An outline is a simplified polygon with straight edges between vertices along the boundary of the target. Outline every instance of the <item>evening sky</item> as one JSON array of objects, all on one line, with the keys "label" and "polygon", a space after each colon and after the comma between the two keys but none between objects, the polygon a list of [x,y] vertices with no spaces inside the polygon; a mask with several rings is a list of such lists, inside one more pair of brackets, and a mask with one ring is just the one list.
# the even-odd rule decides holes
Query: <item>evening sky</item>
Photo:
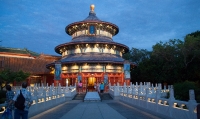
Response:
[{"label": "evening sky", "polygon": [[110,22],[116,24],[119,28],[119,33],[113,37],[113,41],[127,45],[130,49],[133,48],[152,50],[152,46],[160,41],[165,42],[171,39],[179,39],[184,40],[185,35],[196,31],[200,29],[200,0],[0,0],[0,44],[2,47],[21,48],[26,48],[29,50],[39,53],[54,55],[58,55],[53,49],[58,45],[71,41],[71,37],[65,33],[65,27],[69,24],[75,22],[84,20],[89,14],[91,4],[95,4],[95,13],[100,20]]}]

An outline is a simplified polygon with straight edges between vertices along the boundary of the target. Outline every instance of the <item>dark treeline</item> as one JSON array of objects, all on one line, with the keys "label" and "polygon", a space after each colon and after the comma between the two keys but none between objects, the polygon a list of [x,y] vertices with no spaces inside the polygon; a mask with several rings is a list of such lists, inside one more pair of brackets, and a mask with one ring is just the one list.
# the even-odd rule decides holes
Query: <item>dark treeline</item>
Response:
[{"label": "dark treeline", "polygon": [[168,85],[172,85],[179,82],[190,81],[195,82],[199,84],[200,74],[200,31],[196,31],[196,32],[189,34],[185,36],[184,40],[175,39],[171,39],[168,41],[164,43],[165,42],[160,42],[151,47],[154,49],[152,51],[148,51],[145,49],[139,49],[133,48],[127,53],[123,56],[126,60],[130,60],[138,66],[131,70],[131,75],[132,79],[131,80],[133,83],[138,82],[143,82],[160,83],[164,84],[167,83]]},{"label": "dark treeline", "polygon": [[190,81],[199,82],[200,76],[200,31],[196,31],[196,32],[189,34],[185,36],[184,41],[177,39],[171,39],[167,42],[163,43],[163,42],[156,43],[153,47],[153,51],[148,51],[145,49],[139,49],[133,48],[127,53],[123,56],[125,59],[135,63],[138,66],[131,70],[132,83],[133,82],[143,82],[162,83],[166,83],[172,85],[175,83],[180,82],[186,81],[186,80]]}]

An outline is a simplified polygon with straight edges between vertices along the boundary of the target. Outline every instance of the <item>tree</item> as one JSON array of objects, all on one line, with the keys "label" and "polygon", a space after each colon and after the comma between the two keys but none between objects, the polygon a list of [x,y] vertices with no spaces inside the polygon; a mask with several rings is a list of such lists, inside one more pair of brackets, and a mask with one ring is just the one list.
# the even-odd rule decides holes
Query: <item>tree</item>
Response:
[{"label": "tree", "polygon": [[[133,69],[131,69],[131,77],[135,77],[130,81],[135,82],[145,81],[147,79],[143,77],[142,78],[141,72],[142,74],[144,70],[142,66],[143,66],[142,63],[144,63],[144,62],[149,60],[151,52],[150,52],[145,49],[140,49],[132,48],[126,56],[126,58],[130,58],[126,60],[130,60],[130,61],[135,63],[136,65],[137,66]],[[145,66],[144,68],[146,68]]]},{"label": "tree", "polygon": [[186,35],[185,40],[184,38],[184,43],[181,50],[182,50],[182,51],[184,66],[185,67],[184,70],[185,78],[186,76],[187,80],[194,81],[198,81],[200,77],[200,73],[199,69],[200,65],[200,31],[195,31],[197,32],[194,32],[190,34]]},{"label": "tree", "polygon": [[183,65],[183,57],[181,53],[181,48],[184,42],[178,39],[172,39],[174,40],[169,40],[169,41],[164,43],[162,42],[158,43],[155,45],[153,47],[152,55],[154,56],[159,64],[161,72],[159,76],[161,79],[167,83],[173,84],[175,82],[183,79],[184,75],[182,75],[182,70],[184,66]]},{"label": "tree", "polygon": [[184,43],[181,49],[182,53],[184,57],[184,64],[186,68],[188,65],[189,64],[196,58],[200,58],[200,31],[196,31],[196,32],[186,35],[185,40],[184,38]]},{"label": "tree", "polygon": [[131,49],[124,57],[128,60],[132,61],[133,62],[137,65],[131,72],[132,82],[146,82],[146,81],[154,83],[165,83],[173,85],[175,83],[183,82],[187,80],[190,81],[197,82],[200,78],[200,69],[199,71],[200,63],[200,31],[196,31],[187,35],[186,36],[183,41],[178,39],[170,39],[169,41],[156,43],[153,47],[153,51],[141,50],[134,48]]},{"label": "tree", "polygon": [[6,69],[0,72],[0,82],[1,90],[8,84],[15,81],[18,82],[22,81],[29,77],[30,75],[31,74],[21,71],[21,70],[17,72],[14,72],[9,69]]},{"label": "tree", "polygon": [[128,57],[130,57],[129,61],[130,60],[136,64],[137,65],[139,65],[139,63],[145,60],[150,58],[150,52],[145,49],[140,49],[132,48],[130,51],[130,55],[132,55]]}]

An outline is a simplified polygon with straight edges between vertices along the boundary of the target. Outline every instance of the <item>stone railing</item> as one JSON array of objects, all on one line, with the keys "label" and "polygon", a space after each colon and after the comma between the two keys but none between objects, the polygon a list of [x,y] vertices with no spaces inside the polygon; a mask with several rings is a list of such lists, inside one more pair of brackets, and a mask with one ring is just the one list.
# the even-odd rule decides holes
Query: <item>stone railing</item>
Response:
[{"label": "stone railing", "polygon": [[[174,119],[197,119],[196,108],[197,104],[195,99],[194,90],[189,90],[189,93],[190,99],[187,103],[187,101],[183,101],[175,100],[173,86],[169,86],[167,90],[165,86],[163,90],[160,83],[154,87],[149,84],[151,83],[144,83],[144,86],[141,82],[139,86],[136,82],[136,85],[134,85],[126,86],[124,83],[124,86],[119,86],[119,84],[113,86],[109,85],[109,92],[112,97],[119,100],[130,104],[134,106],[137,106],[165,115]],[[168,96],[170,98],[167,98],[167,94]]]},{"label": "stone railing", "polygon": [[[48,87],[48,83],[47,86],[37,86],[37,84],[33,87],[27,87],[27,88],[31,93],[33,101],[33,103],[29,110],[29,116],[32,116],[42,112],[58,105],[68,100],[74,99],[73,98],[76,94],[77,93],[76,88],[76,84],[75,86],[65,87],[61,87],[59,83],[59,86],[54,86],[54,84],[53,84],[49,86]],[[11,89],[15,92],[17,91],[22,87],[20,86],[16,87],[18,86],[14,87]],[[0,107],[5,107],[5,104],[1,104]],[[1,113],[3,113],[4,112],[0,112]]]}]

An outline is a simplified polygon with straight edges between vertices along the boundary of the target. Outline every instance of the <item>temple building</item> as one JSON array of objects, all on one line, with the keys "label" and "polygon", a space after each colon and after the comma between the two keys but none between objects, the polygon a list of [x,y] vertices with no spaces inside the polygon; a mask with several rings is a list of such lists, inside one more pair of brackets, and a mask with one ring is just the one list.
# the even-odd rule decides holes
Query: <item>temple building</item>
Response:
[{"label": "temple building", "polygon": [[[28,83],[28,85],[33,86],[36,84],[40,85],[42,84],[46,85],[47,83],[50,84],[54,83],[54,75],[50,73],[50,70],[46,68],[46,64],[48,64],[54,61],[61,59],[61,56],[56,56],[44,54],[43,53],[39,54],[35,52],[29,50],[25,48],[24,49],[16,48],[0,47],[0,71],[2,71],[6,69],[10,69],[10,70],[15,72],[20,70],[24,72],[30,73],[30,75],[26,80]],[[12,82],[11,85],[17,86],[21,85],[21,82]]]},{"label": "temple building", "polygon": [[[126,45],[119,43],[113,41],[112,37],[118,34],[119,30],[118,26],[112,23],[100,20],[96,15],[94,9],[94,5],[91,5],[89,15],[87,18],[82,21],[72,23],[68,25],[65,29],[66,33],[72,37],[72,40],[69,42],[61,44],[55,47],[55,52],[63,56],[61,59],[51,63],[47,64],[46,67],[52,71],[55,75],[59,75],[60,78],[55,78],[54,83],[58,82],[64,85],[75,85],[81,80],[85,89],[90,87],[94,87],[95,83],[102,82],[107,83],[105,84],[111,83],[111,86],[118,82],[121,86],[125,82],[130,83],[130,77],[125,78],[124,63],[129,63],[129,67],[133,68],[134,64],[130,62],[124,60],[122,57],[123,54],[129,51],[129,49]],[[61,69],[60,74],[56,70],[57,67]],[[129,75],[130,75],[130,70],[128,71]]]}]

